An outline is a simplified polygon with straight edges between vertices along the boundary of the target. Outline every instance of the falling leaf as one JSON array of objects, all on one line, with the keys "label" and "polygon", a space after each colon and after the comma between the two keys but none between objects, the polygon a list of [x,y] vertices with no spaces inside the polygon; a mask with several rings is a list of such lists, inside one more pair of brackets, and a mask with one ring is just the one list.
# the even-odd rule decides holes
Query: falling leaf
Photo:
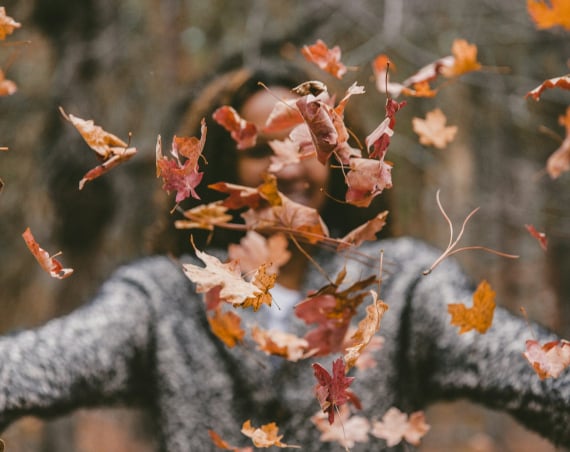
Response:
[{"label": "falling leaf", "polygon": [[[175,200],[177,204],[190,196],[196,199],[200,199],[195,189],[202,179],[204,173],[199,172],[198,162],[204,148],[207,130],[204,119],[202,119],[201,128],[201,140],[194,137],[173,137],[171,153],[174,158],[173,160],[163,156],[162,151],[161,138],[159,134],[156,146],[156,173],[157,177],[162,177],[164,183],[162,188],[167,192],[176,191],[177,193]],[[183,163],[180,156],[186,157]]]},{"label": "falling leaf", "polygon": [[570,107],[568,107],[565,115],[559,116],[559,124],[565,126],[566,131],[566,135],[560,147],[549,156],[546,165],[547,172],[552,179],[556,179],[563,173],[570,170]]},{"label": "falling leaf", "polygon": [[339,46],[336,46],[330,49],[328,47],[322,40],[318,39],[315,44],[308,46],[304,46],[300,51],[307,60],[315,64],[320,68],[337,78],[340,79],[346,74],[347,70],[346,66],[341,61],[341,50]]},{"label": "falling leaf", "polygon": [[415,117],[412,120],[413,128],[414,132],[418,134],[420,138],[420,143],[427,146],[433,146],[439,149],[443,149],[454,139],[458,129],[457,126],[445,126],[447,119],[443,112],[438,108],[427,113],[425,120]]},{"label": "falling leaf", "polygon": [[350,246],[358,247],[364,240],[373,241],[377,239],[376,234],[382,230],[386,223],[386,219],[389,212],[385,210],[363,224],[354,229],[344,236],[341,240],[342,241],[336,249],[339,251]]},{"label": "falling leaf", "polygon": [[127,160],[136,154],[136,148],[129,148],[127,143],[126,143],[116,136],[107,132],[100,127],[95,125],[92,120],[84,120],[66,112],[60,107],[59,109],[63,117],[72,124],[78,131],[92,150],[94,150],[97,156],[103,163],[89,171],[85,174],[79,183],[80,190],[84,187],[85,183],[99,177],[107,172],[114,167]]},{"label": "falling leaf", "polygon": [[21,27],[21,24],[17,22],[11,17],[6,15],[5,7],[0,7],[0,40],[5,40],[6,36],[12,34],[14,30]]},{"label": "falling leaf", "polygon": [[546,80],[541,84],[532,90],[527,93],[525,97],[531,97],[536,101],[540,100],[540,97],[543,91],[554,88],[559,88],[567,90],[570,90],[570,75],[566,75],[559,77],[553,78]]},{"label": "falling leaf", "polygon": [[174,224],[177,229],[200,229],[213,230],[215,226],[220,226],[226,224],[232,220],[233,216],[226,213],[229,209],[222,205],[220,201],[216,201],[208,204],[201,204],[194,208],[184,211],[183,214],[186,220],[176,220]]},{"label": "falling leaf", "polygon": [[228,346],[229,348],[233,348],[238,343],[242,343],[243,339],[245,335],[245,331],[241,327],[241,318],[235,313],[231,311],[224,312],[218,307],[212,314],[208,315],[208,321],[212,333]]},{"label": "falling leaf", "polygon": [[260,290],[251,296],[244,299],[240,306],[243,308],[253,307],[253,310],[256,311],[264,304],[271,306],[272,302],[272,297],[269,291],[274,285],[277,277],[277,273],[269,273],[267,270],[268,264],[262,264],[254,274],[251,282]]},{"label": "falling leaf", "polygon": [[570,3],[566,0],[550,0],[547,2],[544,0],[527,0],[527,8],[528,12],[538,29],[546,29],[557,26],[561,26],[567,30],[570,30]]},{"label": "falling leaf", "polygon": [[8,96],[14,94],[17,90],[17,85],[12,81],[5,78],[4,72],[0,69],[0,97],[4,96]]},{"label": "falling leaf", "polygon": [[351,448],[357,443],[367,443],[369,440],[368,435],[370,428],[370,423],[366,418],[359,416],[350,416],[350,409],[346,404],[339,408],[338,416],[334,421],[332,425],[328,423],[328,417],[325,413],[319,412],[310,418],[313,423],[321,433],[320,442],[337,442],[345,448]]},{"label": "falling leaf", "polygon": [[395,407],[391,407],[385,414],[381,421],[377,421],[373,423],[370,434],[381,439],[385,439],[388,447],[392,447],[398,444],[403,440],[415,446],[419,446],[421,438],[429,431],[430,427],[425,421],[425,417],[423,412],[419,411],[412,413],[409,417],[404,413]]},{"label": "falling leaf", "polygon": [[267,172],[273,173],[277,173],[281,171],[288,165],[297,164],[302,160],[299,152],[300,146],[298,142],[295,142],[290,139],[283,140],[272,140],[268,142],[269,145],[273,151],[273,155],[270,156],[270,165]]},{"label": "falling leaf", "polygon": [[461,303],[448,305],[448,311],[451,316],[451,324],[460,327],[459,335],[474,329],[483,335],[488,329],[492,323],[495,306],[495,293],[487,281],[483,280],[479,285],[473,295],[473,305],[470,309]]},{"label": "falling leaf", "polygon": [[240,117],[237,111],[232,107],[227,105],[218,108],[212,115],[213,119],[230,133],[237,145],[237,149],[242,150],[250,148],[256,144],[257,138],[257,127],[253,124]]},{"label": "falling leaf", "polygon": [[41,248],[35,240],[29,227],[28,226],[22,235],[27,246],[42,268],[54,278],[63,279],[69,277],[73,273],[73,269],[69,268],[63,268],[62,264],[55,258],[61,254],[61,251],[52,256],[50,256],[48,252]]},{"label": "falling leaf", "polygon": [[214,445],[219,448],[227,450],[230,450],[234,452],[253,452],[253,447],[248,447],[242,448],[231,445],[224,440],[213,430],[209,429],[208,433]]},{"label": "falling leaf", "polygon": [[312,363],[315,377],[318,383],[315,388],[315,393],[321,407],[322,412],[328,413],[328,420],[331,425],[334,423],[335,411],[349,401],[353,403],[358,407],[360,406],[360,401],[348,388],[354,380],[354,377],[345,377],[345,364],[342,358],[339,358],[332,363],[332,375],[323,367],[318,363]]},{"label": "falling leaf", "polygon": [[460,39],[455,39],[452,44],[453,64],[449,66],[443,65],[440,72],[446,77],[456,77],[472,71],[478,71],[482,66],[477,60],[477,46],[474,44],[469,44],[466,40]]},{"label": "falling leaf", "polygon": [[247,273],[258,268],[263,264],[271,264],[268,268],[269,272],[276,273],[279,268],[290,260],[291,254],[287,249],[288,245],[288,241],[286,237],[283,233],[276,233],[267,238],[260,234],[254,231],[248,231],[246,235],[241,239],[239,244],[230,244],[228,247],[228,255],[230,259],[239,261],[240,266],[243,272]]},{"label": "falling leaf", "polygon": [[384,314],[388,309],[388,305],[381,300],[376,299],[378,296],[376,292],[370,291],[373,298],[373,303],[366,308],[366,317],[359,322],[357,330],[353,333],[349,340],[350,346],[346,348],[344,355],[344,360],[346,364],[346,371],[353,367],[363,351],[365,349],[379,329],[381,320]]},{"label": "falling leaf", "polygon": [[526,224],[525,227],[527,230],[531,235],[533,237],[537,240],[542,249],[545,251],[547,250],[547,238],[545,233],[537,231],[535,227],[531,225]]},{"label": "falling leaf", "polygon": [[353,205],[361,207],[368,207],[374,198],[382,193],[384,189],[392,188],[391,165],[384,161],[379,161],[374,159],[356,158],[350,159],[350,170],[346,176],[346,181],[348,188],[345,197],[346,202]]},{"label": "falling leaf", "polygon": [[242,433],[246,436],[252,439],[253,444],[257,447],[264,448],[274,446],[282,448],[300,448],[300,446],[295,445],[291,445],[281,442],[282,435],[278,435],[278,428],[275,422],[263,425],[258,428],[252,427],[250,420],[246,420],[242,426]]},{"label": "falling leaf", "polygon": [[309,347],[308,341],[293,334],[272,330],[264,330],[255,326],[251,330],[252,338],[258,346],[258,349],[269,355],[281,356],[289,361],[295,362],[308,356],[307,351]]},{"label": "falling leaf", "polygon": [[303,119],[296,106],[297,99],[287,99],[275,103],[273,108],[264,125],[263,130],[264,133],[273,133],[291,129],[291,128],[302,123]]},{"label": "falling leaf", "polygon": [[557,378],[566,367],[570,366],[570,342],[562,339],[548,342],[541,346],[536,340],[527,340],[525,346],[526,350],[522,355],[527,359],[541,379],[545,379],[550,377]]}]

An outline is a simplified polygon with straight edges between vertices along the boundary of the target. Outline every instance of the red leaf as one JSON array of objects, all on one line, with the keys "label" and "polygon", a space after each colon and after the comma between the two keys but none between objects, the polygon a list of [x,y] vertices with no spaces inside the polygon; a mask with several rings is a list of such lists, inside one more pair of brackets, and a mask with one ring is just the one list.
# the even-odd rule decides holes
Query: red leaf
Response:
[{"label": "red leaf", "polygon": [[545,89],[559,88],[567,90],[570,90],[570,75],[563,76],[546,80],[540,85],[527,93],[525,97],[531,97],[536,101],[540,100],[540,97],[543,91],[547,90]]},{"label": "red leaf", "polygon": [[212,116],[214,120],[228,131],[230,132],[232,138],[236,141],[238,150],[242,150],[255,146],[257,139],[257,127],[253,124],[241,118],[236,110],[230,106],[222,106],[215,111]]},{"label": "red leaf", "polygon": [[50,256],[48,252],[41,248],[32,235],[30,228],[27,228],[22,235],[27,246],[42,268],[54,278],[63,279],[68,277],[73,273],[73,269],[69,268],[63,268],[62,265],[55,257],[62,253],[61,252],[54,255]]},{"label": "red leaf", "polygon": [[527,230],[531,235],[533,237],[537,240],[542,249],[545,251],[547,250],[547,238],[545,233],[537,231],[535,227],[531,225],[526,224],[525,226]]},{"label": "red leaf", "polygon": [[348,187],[345,197],[346,202],[353,205],[361,207],[365,207],[369,206],[374,197],[378,196],[384,189],[388,189],[392,187],[391,171],[391,165],[385,162],[371,159],[357,158],[350,159],[350,166],[351,170],[347,173],[346,180]]}]

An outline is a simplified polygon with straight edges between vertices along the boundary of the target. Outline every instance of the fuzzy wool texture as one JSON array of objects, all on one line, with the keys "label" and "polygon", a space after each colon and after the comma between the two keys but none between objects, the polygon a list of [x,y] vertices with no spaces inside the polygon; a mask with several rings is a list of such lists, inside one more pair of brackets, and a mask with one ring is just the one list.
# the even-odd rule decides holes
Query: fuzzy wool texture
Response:
[{"label": "fuzzy wool texture", "polygon": [[[230,350],[210,333],[201,295],[195,293],[193,284],[183,274],[180,263],[160,255],[136,261],[117,270],[88,304],[65,317],[53,320],[38,329],[20,332],[0,338],[0,429],[22,416],[53,417],[79,408],[107,405],[141,405],[148,408],[156,420],[161,451],[174,452],[215,450],[206,431],[212,428],[231,444],[248,445],[248,441],[240,432],[242,423],[249,418],[254,426],[276,421],[286,443],[302,445],[305,450],[343,450],[342,446],[319,442],[320,434],[308,419],[320,409],[313,393],[315,382],[310,359],[292,363],[238,346]],[[524,320],[497,307],[492,327],[483,336],[473,331],[459,336],[457,327],[450,325],[446,304],[460,302],[471,305],[474,286],[454,261],[446,261],[427,277],[422,275],[440,253],[419,240],[400,238],[365,244],[359,251],[373,257],[384,253],[384,269],[380,297],[390,306],[381,323],[380,334],[386,339],[383,348],[374,354],[379,364],[374,368],[350,373],[357,378],[351,388],[363,402],[362,417],[381,418],[391,405],[409,413],[437,401],[464,398],[511,414],[521,423],[559,445],[570,446],[570,371],[566,370],[559,378],[541,381],[522,355],[529,330]],[[348,284],[376,272],[375,268],[322,251],[315,257],[332,277],[346,264],[348,274],[345,280]],[[304,290],[319,288],[327,283],[313,266],[307,273]],[[369,436],[370,443],[354,445],[352,451],[385,450],[385,441]],[[557,336],[534,324],[535,337],[542,343]],[[253,312],[240,310],[246,324],[256,322]],[[300,320],[291,318],[290,328],[300,332],[304,326]],[[333,357],[315,360],[329,368]]]}]

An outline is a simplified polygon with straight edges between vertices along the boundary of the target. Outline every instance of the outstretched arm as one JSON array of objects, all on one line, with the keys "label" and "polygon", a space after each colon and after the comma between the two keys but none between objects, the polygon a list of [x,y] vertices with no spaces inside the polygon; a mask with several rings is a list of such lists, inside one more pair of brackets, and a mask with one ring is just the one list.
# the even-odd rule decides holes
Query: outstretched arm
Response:
[{"label": "outstretched arm", "polygon": [[153,280],[152,268],[158,263],[163,267],[171,265],[173,274],[179,273],[166,258],[153,258],[121,269],[103,285],[96,297],[87,305],[67,316],[53,320],[38,329],[21,332],[0,338],[0,429],[22,415],[48,416],[60,414],[75,408],[121,402],[136,402],[152,374],[146,370],[150,357],[147,351],[151,334],[153,311],[152,298],[164,292],[160,286],[169,282]]}]

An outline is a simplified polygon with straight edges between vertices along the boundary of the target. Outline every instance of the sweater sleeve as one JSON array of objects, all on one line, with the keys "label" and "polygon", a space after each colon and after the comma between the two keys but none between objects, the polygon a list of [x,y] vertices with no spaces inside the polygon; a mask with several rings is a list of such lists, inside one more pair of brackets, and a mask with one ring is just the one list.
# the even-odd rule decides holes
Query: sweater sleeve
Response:
[{"label": "sweater sleeve", "polygon": [[[174,264],[165,258],[154,258],[118,270],[103,286],[91,302],[67,316],[53,320],[38,329],[23,331],[0,338],[0,428],[4,429],[10,422],[23,415],[49,416],[62,414],[75,408],[121,402],[130,403],[136,402],[147,386],[151,375],[148,371],[150,330],[153,315],[151,299],[165,293],[153,276],[153,269],[165,267],[175,274]],[[168,275],[168,270],[160,273]]]},{"label": "sweater sleeve", "polygon": [[[499,307],[496,308],[491,328],[484,334],[473,331],[459,335],[459,327],[451,325],[447,305],[451,303],[463,303],[468,307],[472,306],[474,287],[453,261],[447,261],[427,276],[422,276],[418,266],[414,270],[418,276],[410,280],[401,317],[400,338],[400,369],[402,398],[413,401],[412,405],[426,405],[435,401],[465,398],[493,409],[506,411],[528,428],[535,431],[559,445],[570,445],[570,369],[566,369],[558,378],[540,379],[523,355],[526,340],[534,336],[541,343],[558,339],[555,335],[537,324],[528,326],[525,320]],[[410,257],[415,255],[417,265],[428,267],[438,254],[422,243],[416,242],[410,249]],[[406,251],[399,258],[405,260]]]}]

